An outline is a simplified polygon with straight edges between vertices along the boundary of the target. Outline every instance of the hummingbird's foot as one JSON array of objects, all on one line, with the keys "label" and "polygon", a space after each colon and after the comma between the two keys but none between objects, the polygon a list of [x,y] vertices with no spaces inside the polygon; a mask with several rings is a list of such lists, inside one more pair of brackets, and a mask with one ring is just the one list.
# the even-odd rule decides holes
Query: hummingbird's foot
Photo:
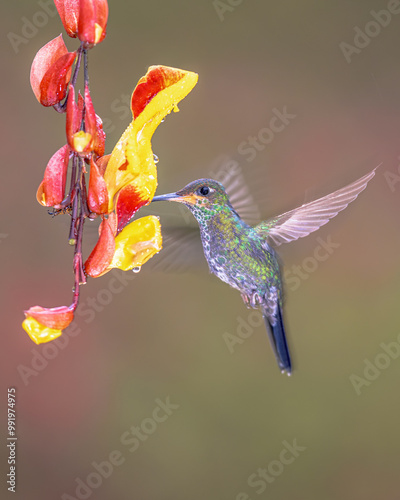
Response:
[{"label": "hummingbird's foot", "polygon": [[245,294],[241,294],[241,296],[245,304],[248,309],[252,308],[250,304],[250,300],[248,296]]},{"label": "hummingbird's foot", "polygon": [[245,294],[241,294],[241,296],[247,308],[257,308],[262,302],[260,295],[256,292],[253,292],[250,296]]},{"label": "hummingbird's foot", "polygon": [[250,304],[252,308],[257,308],[260,304],[261,306],[262,301],[260,296],[257,292],[253,292],[250,298]]}]

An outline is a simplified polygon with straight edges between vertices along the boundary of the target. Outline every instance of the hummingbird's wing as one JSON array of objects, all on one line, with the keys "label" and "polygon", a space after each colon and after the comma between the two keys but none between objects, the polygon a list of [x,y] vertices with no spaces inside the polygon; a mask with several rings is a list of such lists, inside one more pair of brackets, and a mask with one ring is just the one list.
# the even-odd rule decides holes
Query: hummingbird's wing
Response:
[{"label": "hummingbird's wing", "polygon": [[[245,221],[249,225],[254,225],[260,220],[261,216],[260,211],[256,203],[252,193],[244,178],[243,174],[240,173],[227,179],[224,186],[229,197],[229,199],[235,210],[239,215],[241,219]],[[258,186],[263,185],[259,183]]]},{"label": "hummingbird's wing", "polygon": [[169,274],[194,273],[207,271],[207,263],[204,257],[203,249],[198,228],[186,227],[181,227],[167,228],[166,225],[162,225],[163,248],[161,252],[150,260],[147,265],[149,270]]},{"label": "hummingbird's wing", "polygon": [[[194,273],[207,271],[207,262],[204,257],[203,249],[198,226],[194,218],[187,208],[179,204],[167,204],[166,211],[161,216],[161,230],[163,241],[163,247],[161,251],[147,262],[143,269],[143,273],[146,270],[153,272],[171,274]],[[141,208],[139,216],[154,214],[154,205]],[[168,205],[177,205],[174,210],[168,210]]]},{"label": "hummingbird's wing", "polygon": [[308,203],[274,218],[262,222],[253,228],[254,232],[261,238],[265,238],[276,246],[288,242],[304,237],[320,228],[344,209],[365,189],[369,181],[374,177],[375,173],[376,168],[366,175],[354,182],[324,197]]}]

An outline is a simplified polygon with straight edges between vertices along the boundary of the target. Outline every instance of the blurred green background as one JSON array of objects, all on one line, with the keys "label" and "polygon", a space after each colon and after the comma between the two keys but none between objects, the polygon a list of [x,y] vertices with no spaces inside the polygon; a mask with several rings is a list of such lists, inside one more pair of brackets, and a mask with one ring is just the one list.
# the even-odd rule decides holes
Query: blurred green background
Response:
[{"label": "blurred green background", "polygon": [[[1,238],[0,243],[2,332],[0,409],[1,433],[6,434],[6,387],[17,387],[17,497],[32,500],[70,498],[120,499],[218,499],[237,500],[305,498],[330,500],[398,498],[400,337],[399,318],[400,282],[400,182],[400,73],[399,50],[400,14],[384,14],[388,7],[399,10],[396,2],[376,1],[187,2],[182,0],[137,2],[111,1],[107,39],[90,53],[90,78],[93,101],[108,130],[106,151],[110,151],[130,121],[126,100],[149,65],[164,64],[199,72],[199,84],[154,134],[154,151],[159,157],[159,193],[174,191],[196,178],[221,170],[221,158],[235,158],[263,219],[344,186],[383,162],[374,179],[355,203],[317,233],[279,250],[290,277],[300,265],[304,276],[286,288],[285,318],[295,366],[292,378],[280,375],[262,324],[244,307],[239,294],[208,273],[206,265],[193,272],[167,273],[150,263],[123,285],[115,285],[124,273],[115,271],[90,282],[82,289],[81,313],[71,334],[63,333],[64,347],[35,346],[22,329],[23,310],[37,304],[52,307],[70,303],[72,281],[72,249],[67,245],[68,215],[51,219],[34,198],[49,157],[64,144],[64,117],[38,104],[29,85],[29,69],[36,51],[63,30],[57,15],[44,14],[51,2],[2,2],[1,28],[2,98],[1,134],[3,161]],[[237,148],[269,125],[274,109],[284,110],[296,117],[249,161]],[[171,221],[186,223],[178,206],[153,206],[166,228]],[[339,244],[325,260],[316,262],[317,237]],[[16,46],[10,43],[10,32],[24,38],[24,25],[34,20],[40,26]],[[7,451],[4,438],[1,452],[2,488],[6,491]],[[345,59],[342,42],[355,46],[354,36],[360,47]],[[225,334],[237,335],[241,341],[229,352]],[[155,410],[162,423],[152,419],[154,409],[169,398],[170,410]],[[86,254],[95,243],[94,229],[88,231]],[[104,477],[96,473],[96,464],[112,460],[114,465],[102,464]],[[77,42],[64,35],[69,50],[76,50]],[[140,438],[133,438],[131,426],[140,428]],[[287,443],[302,451],[284,452]]]}]

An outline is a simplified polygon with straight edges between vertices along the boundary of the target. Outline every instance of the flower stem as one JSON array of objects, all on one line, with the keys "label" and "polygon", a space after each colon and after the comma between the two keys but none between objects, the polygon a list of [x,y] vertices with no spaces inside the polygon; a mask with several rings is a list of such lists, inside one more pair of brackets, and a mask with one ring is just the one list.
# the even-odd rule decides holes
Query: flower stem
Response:
[{"label": "flower stem", "polygon": [[86,83],[89,87],[89,82],[88,63],[88,56],[87,49],[85,49],[83,50],[84,62],[84,85],[86,85]]},{"label": "flower stem", "polygon": [[[70,307],[75,310],[79,302],[80,290],[80,285],[86,283],[86,276],[83,265],[82,248],[83,233],[85,218],[91,214],[87,204],[87,191],[85,175],[85,159],[77,153],[75,151],[72,155],[72,166],[69,192],[60,205],[63,208],[70,208],[71,221],[69,235],[69,243],[74,246],[74,253],[73,266],[74,276],[73,301]],[[70,85],[75,86],[83,55],[84,63],[84,83],[88,85],[89,80],[88,69],[88,60],[87,51],[82,43],[77,51],[77,59]],[[68,94],[63,104],[59,104],[54,108],[60,112],[65,112]],[[81,121],[80,130],[85,131],[85,111]]]},{"label": "flower stem", "polygon": [[77,78],[80,68],[82,57],[82,53],[84,53],[86,52],[84,48],[83,47],[82,42],[80,46],[77,50],[77,60],[75,66],[74,71],[70,84],[71,84],[75,87],[77,79]]}]

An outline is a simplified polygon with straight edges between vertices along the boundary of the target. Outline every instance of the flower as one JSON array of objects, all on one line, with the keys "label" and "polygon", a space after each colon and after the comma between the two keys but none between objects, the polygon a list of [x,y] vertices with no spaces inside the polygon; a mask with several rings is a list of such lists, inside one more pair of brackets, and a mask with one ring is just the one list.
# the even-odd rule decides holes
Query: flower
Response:
[{"label": "flower", "polygon": [[79,91],[78,98],[78,103],[76,103],[74,86],[70,84],[66,107],[66,135],[69,147],[74,151],[80,153],[88,151],[92,138],[91,134],[81,129],[82,120],[83,118],[84,100]]},{"label": "flower", "polygon": [[79,12],[79,8],[80,0],[54,0],[57,10],[66,31],[69,36],[73,38],[77,37],[78,26]]},{"label": "flower", "polygon": [[99,43],[105,38],[108,15],[108,5],[107,0],[54,0],[56,7],[65,29],[68,35],[73,38],[78,37],[81,41],[85,43],[86,49]]},{"label": "flower", "polygon": [[[67,144],[54,153],[47,165],[43,179],[37,191],[37,198],[40,204],[68,210],[71,215],[70,240],[75,244],[74,265],[75,282],[73,303],[68,307],[45,308],[41,306],[34,306],[26,311],[22,326],[36,344],[50,341],[60,336],[63,330],[72,322],[79,299],[79,285],[86,283],[86,276],[99,277],[114,268],[136,271],[162,248],[162,239],[159,218],[151,215],[131,222],[133,215],[144,205],[151,202],[157,186],[157,170],[151,146],[152,135],[165,116],[173,110],[178,112],[177,103],[189,93],[196,83],[198,76],[192,72],[161,66],[152,66],[140,80],[132,95],[131,104],[133,119],[110,155],[104,155],[105,136],[101,120],[95,112],[91,99],[86,72],[84,96],[79,92],[76,99],[74,85],[69,84],[75,53],[68,53],[61,35],[44,46],[37,54],[31,67],[31,86],[38,100],[45,106],[55,105],[65,97],[69,85],[68,95],[65,106],[55,106],[58,112],[66,111],[66,130]],[[78,50],[79,56],[74,75],[79,69],[82,53],[87,57],[86,50],[104,38],[108,12],[107,2],[103,0],[54,0],[69,35],[78,38],[83,42]],[[85,217],[101,216],[98,241],[83,266],[82,256],[82,234]],[[69,158],[73,158],[69,194],[64,196]],[[90,174],[87,192],[85,176],[90,163]]]},{"label": "flower", "polygon": [[117,226],[118,233],[125,226],[140,207],[149,203],[154,196],[157,185],[157,172],[151,145],[151,138],[156,128],[172,110],[177,111],[177,103],[185,97],[197,83],[198,75],[195,73],[165,66],[151,66],[144,77],[140,79],[132,95],[131,104],[133,120],[120,139],[111,154],[104,176],[109,192],[109,213],[115,206],[118,217]]},{"label": "flower", "polygon": [[[93,151],[98,156],[104,155],[105,143],[105,134],[103,128],[102,121],[95,112],[88,85],[85,85],[84,98],[79,91],[78,98],[78,103],[76,103],[74,86],[71,84],[69,90],[66,107],[66,134],[69,146],[74,151],[78,153],[88,153]],[[82,130],[81,124],[84,116],[85,130]]]},{"label": "flower", "polygon": [[75,52],[70,53],[67,49],[61,35],[59,35],[44,46],[38,51],[32,63],[30,75],[30,81],[32,89],[38,101],[44,106],[52,106],[64,99],[71,76],[71,68],[76,56]]},{"label": "flower", "polygon": [[115,239],[115,251],[111,262],[109,268],[117,268],[125,271],[134,269],[140,270],[141,266],[162,249],[162,242],[161,229],[158,216],[146,216],[132,222],[122,229]]},{"label": "flower", "polygon": [[162,248],[160,224],[157,217],[149,216],[129,223],[138,209],[149,203],[154,196],[157,185],[157,172],[151,145],[152,135],[165,116],[173,110],[177,111],[176,104],[187,95],[197,82],[198,74],[164,66],[152,66],[140,80],[132,95],[131,104],[133,120],[118,142],[109,158],[91,162],[88,196],[88,204],[91,211],[102,215],[103,220],[99,229],[99,240],[85,263],[85,272],[92,277],[99,277],[113,268],[125,270],[139,268]]},{"label": "flower", "polygon": [[70,149],[66,144],[54,154],[49,161],[45,170],[44,178],[37,191],[37,199],[40,204],[47,207],[53,207],[57,208],[57,205],[60,204],[64,197],[65,188],[69,158]]},{"label": "flower", "polygon": [[40,306],[33,306],[28,310],[23,312],[27,318],[23,321],[22,325],[24,329],[35,343],[38,344],[53,340],[61,335],[63,329],[64,329],[72,322],[74,315],[74,307],[63,306],[54,308],[44,308]]},{"label": "flower", "polygon": [[105,147],[105,134],[103,130],[102,121],[95,112],[90,93],[88,84],[86,82],[85,87],[84,96],[85,122],[85,126],[86,132],[90,134],[91,138],[87,148],[87,150],[94,151],[97,156],[103,156]]},{"label": "flower", "polygon": [[134,221],[129,224],[116,236],[115,217],[114,212],[109,218],[102,221],[99,239],[91,254],[85,263],[85,272],[91,277],[95,278],[103,275],[112,269],[117,268],[125,271],[139,268],[162,249],[162,242],[161,229],[158,217],[152,216],[147,216]]},{"label": "flower", "polygon": [[[87,200],[89,209],[93,212],[97,214],[106,214],[108,209],[108,192],[106,183],[98,165],[92,156],[90,164],[90,172],[88,192],[88,198]],[[109,158],[109,155],[106,156]]]},{"label": "flower", "polygon": [[101,276],[110,270],[108,267],[112,260],[115,250],[115,213],[109,215],[108,219],[103,218],[103,219],[99,228],[99,238],[94,248],[85,263],[84,267],[87,275],[94,278]]},{"label": "flower", "polygon": [[78,27],[78,38],[85,43],[86,47],[91,47],[101,42],[106,37],[106,29],[108,17],[108,5],[107,0],[80,0],[80,5]]}]

